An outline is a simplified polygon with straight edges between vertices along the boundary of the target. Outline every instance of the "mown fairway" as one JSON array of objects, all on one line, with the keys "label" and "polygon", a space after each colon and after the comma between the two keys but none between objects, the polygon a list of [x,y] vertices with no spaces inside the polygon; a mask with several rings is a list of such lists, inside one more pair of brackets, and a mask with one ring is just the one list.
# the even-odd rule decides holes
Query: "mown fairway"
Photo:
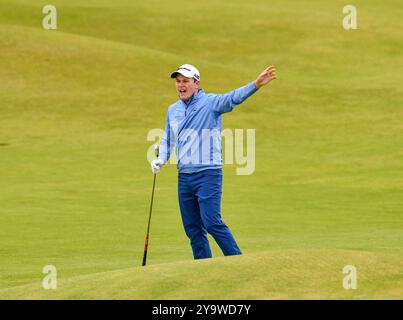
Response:
[{"label": "mown fairway", "polygon": [[[42,1],[0,0],[0,298],[27,298],[220,299],[248,299],[403,298],[403,44],[402,40],[403,10],[399,1],[354,1],[358,11],[358,30],[345,31],[342,27],[344,1],[259,1],[133,1],[125,0],[51,1],[58,8],[58,28],[55,32],[42,30]],[[212,242],[215,259],[193,262],[189,244],[182,227],[177,200],[176,165],[165,166],[157,178],[148,267],[140,268],[153,178],[145,153],[152,144],[146,137],[151,128],[164,128],[166,110],[177,98],[169,73],[183,63],[195,64],[201,72],[202,86],[207,92],[226,92],[253,80],[261,70],[271,63],[276,64],[278,79],[224,117],[223,128],[256,129],[256,169],[253,175],[236,176],[237,164],[224,166],[223,220],[229,225],[244,253],[242,257],[222,258],[219,248]],[[41,288],[44,265],[56,265],[58,273],[58,290],[46,291]],[[355,265],[358,272],[358,290],[342,289],[344,265]]]}]

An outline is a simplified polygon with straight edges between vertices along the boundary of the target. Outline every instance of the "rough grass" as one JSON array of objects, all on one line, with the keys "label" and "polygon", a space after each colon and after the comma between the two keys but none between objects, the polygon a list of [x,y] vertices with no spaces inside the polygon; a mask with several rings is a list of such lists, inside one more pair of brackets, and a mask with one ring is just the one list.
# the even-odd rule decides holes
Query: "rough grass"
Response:
[{"label": "rough grass", "polygon": [[[342,250],[274,250],[236,257],[220,258],[197,261],[184,261],[118,270],[68,278],[61,277],[55,290],[44,290],[40,283],[31,284],[0,291],[2,298],[7,299],[400,299],[402,295],[398,288],[403,285],[403,265],[401,260],[387,254]],[[346,275],[342,271],[346,265],[355,265],[357,272],[357,289],[347,289],[343,288],[343,279]]]}]

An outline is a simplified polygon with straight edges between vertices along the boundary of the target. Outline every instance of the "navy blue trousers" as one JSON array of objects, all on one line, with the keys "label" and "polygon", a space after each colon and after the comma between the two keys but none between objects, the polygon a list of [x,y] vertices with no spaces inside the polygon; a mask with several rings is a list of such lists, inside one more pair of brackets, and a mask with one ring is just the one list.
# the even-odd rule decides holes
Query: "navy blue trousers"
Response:
[{"label": "navy blue trousers", "polygon": [[195,173],[179,173],[178,178],[178,192],[179,202],[183,225],[187,236],[189,237],[193,253],[195,259],[211,258],[212,254],[208,240],[207,232],[213,237],[221,249],[224,255],[235,255],[242,254],[234,238],[226,224],[222,221],[220,208],[221,206],[222,184],[222,169],[208,169]]}]

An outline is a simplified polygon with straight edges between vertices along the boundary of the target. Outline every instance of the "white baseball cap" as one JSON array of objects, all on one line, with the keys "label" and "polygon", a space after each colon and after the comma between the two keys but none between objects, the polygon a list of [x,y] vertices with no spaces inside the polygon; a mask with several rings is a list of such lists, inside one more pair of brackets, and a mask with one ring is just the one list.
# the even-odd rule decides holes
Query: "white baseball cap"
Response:
[{"label": "white baseball cap", "polygon": [[188,78],[192,78],[198,81],[200,80],[200,74],[198,70],[193,66],[189,64],[183,64],[185,65],[181,65],[176,71],[172,72],[170,77],[173,78],[174,78],[178,75],[176,74],[180,74]]}]

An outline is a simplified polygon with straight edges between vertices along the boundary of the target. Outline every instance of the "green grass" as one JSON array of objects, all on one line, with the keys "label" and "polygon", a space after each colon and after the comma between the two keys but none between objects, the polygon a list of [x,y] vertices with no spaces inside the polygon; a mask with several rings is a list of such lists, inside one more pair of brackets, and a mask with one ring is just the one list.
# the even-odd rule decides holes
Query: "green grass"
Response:
[{"label": "green grass", "polygon": [[[359,251],[335,250],[274,250],[267,252],[263,252],[236,257],[217,258],[213,260],[185,261],[133,268],[66,278],[58,282],[56,290],[44,290],[39,282],[9,289],[0,290],[0,294],[6,299],[166,299],[318,299],[326,297],[328,299],[400,299],[401,295],[403,264],[401,259],[380,253],[371,253]],[[357,269],[358,279],[357,289],[343,289],[343,267],[353,261]]]},{"label": "green grass", "polygon": [[[359,30],[346,31],[341,27],[343,1],[311,1],[307,4],[296,1],[205,1],[201,2],[161,1],[134,2],[126,0],[106,1],[52,1],[58,7],[58,31],[46,31],[41,28],[42,2],[2,0],[0,4],[0,298],[177,298],[181,299],[212,298],[238,299],[303,298],[402,298],[403,228],[402,96],[403,66],[401,34],[403,13],[398,1],[357,1]],[[236,165],[225,165],[222,209],[224,220],[228,223],[245,255],[241,257],[217,258],[207,261],[193,261],[190,248],[181,224],[176,191],[176,169],[174,165],[164,167],[157,179],[148,268],[140,268],[152,181],[146,153],[151,143],[145,139],[150,129],[164,127],[166,108],[177,99],[168,73],[182,63],[194,63],[201,71],[203,88],[208,92],[225,92],[251,81],[268,64],[275,63],[279,79],[224,117],[223,128],[256,128],[256,172],[249,176],[236,176]],[[59,277],[58,291],[50,292],[41,289],[42,267],[49,264],[56,265]],[[358,290],[342,290],[342,266],[355,263],[358,269]],[[214,257],[222,256],[218,247],[212,242]],[[218,288],[209,294],[212,283]],[[316,274],[311,282],[311,269]]]}]

